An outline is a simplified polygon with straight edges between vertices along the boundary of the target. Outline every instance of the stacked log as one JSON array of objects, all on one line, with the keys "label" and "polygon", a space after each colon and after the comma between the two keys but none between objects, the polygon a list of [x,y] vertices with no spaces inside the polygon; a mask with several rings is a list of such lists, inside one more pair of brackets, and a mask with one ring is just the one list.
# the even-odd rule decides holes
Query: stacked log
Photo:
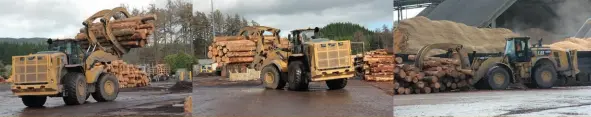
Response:
[{"label": "stacked log", "polygon": [[140,70],[139,66],[134,65],[125,63],[121,60],[116,60],[118,61],[113,61],[109,64],[104,65],[104,64],[99,63],[95,64],[95,66],[100,67],[106,67],[105,71],[112,74],[116,76],[119,82],[119,87],[122,88],[142,87],[150,84],[150,79],[148,78],[148,74]]},{"label": "stacked log", "polygon": [[[155,15],[148,15],[144,16],[137,16],[123,19],[115,20],[110,21],[110,25],[108,28],[112,30],[112,35],[115,37],[119,44],[128,49],[131,48],[137,48],[144,47],[147,43],[147,37],[153,33],[154,27],[153,20],[155,20]],[[101,22],[97,22],[95,23],[89,24],[89,32],[92,32],[101,46],[106,47],[110,47],[114,45],[107,38],[108,36],[105,31],[105,28]],[[80,32],[76,35],[75,39],[79,40],[82,48],[86,50],[89,46],[89,39],[86,27],[80,28]]]},{"label": "stacked log", "polygon": [[171,71],[170,68],[171,67],[169,67],[165,64],[157,64],[154,70],[155,70],[155,75],[169,75],[170,71]]},{"label": "stacked log", "polygon": [[366,52],[364,58],[363,56],[364,67],[363,65],[364,75],[364,80],[371,81],[391,81],[395,78],[393,78],[394,72],[394,60],[392,55],[387,53],[388,52],[384,49],[377,49],[377,50]]},{"label": "stacked log", "polygon": [[[248,39],[244,36],[219,36],[214,38],[214,42],[208,47],[208,52],[207,56],[212,59],[217,63],[233,64],[236,63],[250,63],[254,61],[254,57],[256,53],[255,51],[257,46],[256,41],[262,37],[251,37]],[[276,37],[264,36],[265,43],[264,51],[270,50]],[[274,45],[280,48],[287,48],[289,44],[289,40],[282,38],[279,45]]]},{"label": "stacked log", "polygon": [[[400,64],[403,62],[398,62],[394,69],[395,75],[395,79],[394,84],[395,94],[422,94],[453,91],[458,91],[463,88],[469,87],[471,86],[470,82],[472,82],[472,71],[467,69],[461,69],[459,60],[450,58],[429,57],[424,60],[422,68],[417,68],[416,66],[407,64]],[[413,61],[416,57],[415,55],[411,55],[408,58]]]}]

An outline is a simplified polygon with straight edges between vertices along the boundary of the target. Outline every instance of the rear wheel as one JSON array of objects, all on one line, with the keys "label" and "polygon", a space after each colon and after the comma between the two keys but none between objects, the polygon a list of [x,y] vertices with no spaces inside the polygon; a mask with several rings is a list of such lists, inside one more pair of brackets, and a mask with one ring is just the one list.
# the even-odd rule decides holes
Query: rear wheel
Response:
[{"label": "rear wheel", "polygon": [[495,66],[491,68],[485,77],[486,84],[487,88],[494,90],[500,90],[505,89],[508,87],[510,80],[510,76],[508,71],[502,67],[498,66]]},{"label": "rear wheel", "polygon": [[86,80],[82,74],[83,73],[78,73],[72,72],[67,74],[66,75],[64,80],[65,90],[66,95],[63,99],[67,106],[68,105],[76,105],[83,104],[86,100],[86,96],[88,95],[87,91],[87,87]]},{"label": "rear wheel", "polygon": [[535,87],[540,88],[552,88],[557,79],[557,77],[556,70],[550,65],[541,65],[534,68],[534,72],[532,85]]},{"label": "rear wheel", "polygon": [[104,73],[99,77],[96,87],[96,88],[98,90],[91,94],[96,101],[101,102],[111,101],[116,99],[119,92],[119,86],[117,78],[113,75],[108,73]]},{"label": "rear wheel", "polygon": [[308,88],[309,81],[308,80],[308,76],[304,71],[304,66],[302,62],[300,61],[294,61],[290,63],[288,67],[288,84],[289,82],[288,89],[291,90],[300,91],[307,90]]},{"label": "rear wheel", "polygon": [[43,107],[43,106],[45,103],[47,99],[47,97],[45,96],[22,96],[21,98],[24,105],[26,105],[28,107],[32,107],[36,108],[39,107]]},{"label": "rear wheel", "polygon": [[266,88],[273,89],[281,89],[284,87],[285,87],[286,82],[280,77],[280,74],[278,70],[274,66],[270,65],[264,67],[260,75],[261,80]]},{"label": "rear wheel", "polygon": [[331,80],[327,80],[326,83],[329,89],[333,90],[340,89],[344,88],[347,84],[347,80],[349,79],[344,78],[342,79],[337,79]]}]

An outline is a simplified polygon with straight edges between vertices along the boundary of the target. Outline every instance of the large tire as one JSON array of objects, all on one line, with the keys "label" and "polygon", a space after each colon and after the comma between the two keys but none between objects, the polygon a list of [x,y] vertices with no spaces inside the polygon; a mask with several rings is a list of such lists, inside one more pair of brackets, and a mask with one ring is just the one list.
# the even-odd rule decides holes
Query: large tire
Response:
[{"label": "large tire", "polygon": [[308,90],[308,86],[309,82],[308,80],[308,76],[304,70],[304,66],[302,62],[300,61],[294,61],[290,63],[288,67],[288,84],[289,82],[288,88],[289,90],[300,91]]},{"label": "large tire", "polygon": [[265,87],[265,88],[274,89],[281,89],[285,87],[286,83],[282,77],[281,79],[281,76],[277,68],[271,65],[269,65],[264,67],[260,75],[260,79]]},{"label": "large tire", "polygon": [[344,88],[347,84],[347,80],[349,79],[346,78],[341,78],[343,79],[339,79],[327,80],[326,83],[327,85],[330,90],[335,90]]},{"label": "large tire", "polygon": [[47,96],[22,96],[21,98],[24,105],[26,105],[28,107],[38,108],[39,107],[43,107],[43,106],[45,103],[47,99]]},{"label": "large tire", "polygon": [[533,71],[532,86],[534,87],[546,89],[544,88],[552,88],[557,79],[557,73],[553,66],[551,65],[549,65],[545,64],[547,65],[540,65],[535,67]]},{"label": "large tire", "polygon": [[88,96],[86,79],[82,73],[70,72],[65,75],[64,84],[66,96],[62,98],[66,104],[67,105],[75,105],[84,104],[86,100],[86,98],[87,94]]},{"label": "large tire", "polygon": [[113,75],[109,73],[104,73],[99,77],[98,81],[95,86],[96,86],[96,90],[92,95],[95,100],[99,102],[103,102],[112,101],[116,99],[118,95],[119,91],[119,84],[117,78]]},{"label": "large tire", "polygon": [[508,86],[511,78],[509,72],[504,68],[500,66],[495,66],[491,68],[490,68],[488,73],[486,75],[484,80],[486,81],[486,85],[485,86],[489,89],[496,90],[500,90],[507,89]]}]

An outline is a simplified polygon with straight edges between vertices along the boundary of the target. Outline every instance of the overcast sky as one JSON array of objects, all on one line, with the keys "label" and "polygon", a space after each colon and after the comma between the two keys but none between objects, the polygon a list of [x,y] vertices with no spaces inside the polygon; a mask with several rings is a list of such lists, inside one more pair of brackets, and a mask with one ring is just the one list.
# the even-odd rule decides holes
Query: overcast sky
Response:
[{"label": "overcast sky", "polygon": [[74,37],[82,26],[82,21],[91,15],[103,9],[111,9],[120,6],[120,4],[126,4],[130,7],[135,8],[147,8],[150,3],[154,3],[157,1],[156,5],[160,6],[167,2],[164,0],[0,0],[0,37],[12,37],[16,38],[27,37],[40,37],[55,38]]},{"label": "overcast sky", "polygon": [[[290,30],[298,28],[317,27],[321,27],[332,22],[348,22],[357,23],[366,27],[372,30],[376,28],[380,28],[385,24],[390,27],[392,26],[392,0],[213,0],[214,4],[214,9],[218,9],[224,13],[239,14],[250,20],[255,20],[261,25],[274,27],[282,30],[282,35],[284,35]],[[211,12],[211,7],[210,0],[193,0],[193,9],[202,12]]]}]

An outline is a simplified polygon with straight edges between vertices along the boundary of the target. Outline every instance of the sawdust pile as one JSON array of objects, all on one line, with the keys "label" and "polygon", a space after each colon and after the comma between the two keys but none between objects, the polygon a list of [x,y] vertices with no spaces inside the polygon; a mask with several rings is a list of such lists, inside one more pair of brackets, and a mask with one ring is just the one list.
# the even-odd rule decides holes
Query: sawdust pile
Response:
[{"label": "sawdust pile", "polygon": [[555,49],[568,50],[566,49],[572,50],[574,49],[582,51],[591,51],[591,38],[578,38],[570,37],[572,38],[563,39],[565,40],[561,41],[548,45],[544,45],[551,48]]},{"label": "sawdust pile", "polygon": [[397,50],[397,53],[415,53],[425,45],[437,43],[451,43],[462,44],[469,51],[476,51],[480,53],[502,52],[504,50],[505,38],[520,36],[508,29],[500,28],[479,28],[465,25],[465,24],[444,20],[437,21],[429,19],[425,17],[419,16],[401,21],[395,32],[395,40],[401,41]]}]

